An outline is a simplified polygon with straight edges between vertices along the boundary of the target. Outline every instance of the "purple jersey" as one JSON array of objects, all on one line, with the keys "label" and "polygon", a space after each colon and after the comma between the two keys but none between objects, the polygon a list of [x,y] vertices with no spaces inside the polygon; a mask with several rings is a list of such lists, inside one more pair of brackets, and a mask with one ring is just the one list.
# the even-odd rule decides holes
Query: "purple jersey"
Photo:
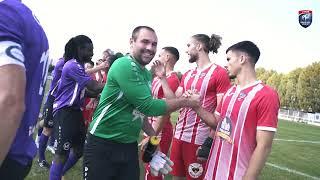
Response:
[{"label": "purple jersey", "polygon": [[65,63],[65,62],[64,58],[60,58],[56,64],[53,72],[53,78],[51,82],[49,93],[51,93],[48,95],[51,95],[55,97],[57,90],[58,81],[60,80],[63,67]]},{"label": "purple jersey", "polygon": [[58,110],[64,107],[71,107],[71,106],[76,109],[80,109],[82,106],[84,98],[85,88],[87,84],[91,79],[91,77],[86,73],[83,65],[78,62],[74,59],[72,59],[65,63],[64,67],[63,68],[57,92],[55,101],[53,106],[54,110],[54,113]]},{"label": "purple jersey", "polygon": [[32,11],[18,0],[4,0],[0,2],[0,56],[0,65],[11,64],[19,65],[25,68],[26,72],[26,83],[25,102],[26,108],[20,125],[18,129],[13,143],[11,146],[7,156],[19,162],[24,165],[30,163],[36,154],[36,146],[32,136],[35,124],[36,124],[42,101],[48,68],[49,64],[48,59],[48,43],[46,35],[38,21],[33,14]]}]

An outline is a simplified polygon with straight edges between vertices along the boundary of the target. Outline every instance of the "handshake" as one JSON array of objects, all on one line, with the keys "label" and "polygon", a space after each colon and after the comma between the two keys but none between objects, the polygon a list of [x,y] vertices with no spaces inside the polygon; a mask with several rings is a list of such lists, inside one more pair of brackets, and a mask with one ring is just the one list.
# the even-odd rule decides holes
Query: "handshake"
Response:
[{"label": "handshake", "polygon": [[151,136],[144,150],[142,155],[142,159],[145,163],[149,163],[150,167],[151,174],[154,176],[158,176],[159,174],[159,172],[165,175],[172,171],[171,165],[172,166],[173,166],[173,162],[163,153],[159,151],[156,150],[158,145],[160,141],[160,139],[155,136]]}]

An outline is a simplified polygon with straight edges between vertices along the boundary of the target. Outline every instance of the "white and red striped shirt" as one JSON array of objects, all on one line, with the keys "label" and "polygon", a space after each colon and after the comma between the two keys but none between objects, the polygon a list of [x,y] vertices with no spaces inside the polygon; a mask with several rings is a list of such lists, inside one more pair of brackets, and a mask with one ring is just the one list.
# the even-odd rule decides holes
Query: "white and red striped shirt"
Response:
[{"label": "white and red striped shirt", "polygon": [[[157,99],[161,99],[164,98],[164,95],[160,79],[157,77],[156,76],[153,80],[152,85],[152,93],[153,97]],[[176,72],[172,72],[168,74],[167,73],[166,79],[169,86],[172,91],[175,92],[179,86],[180,82]],[[157,117],[150,117],[148,118],[151,125],[154,125],[154,122],[159,118]],[[164,128],[167,126],[172,126],[170,119],[170,115],[169,118],[164,126]],[[159,138],[161,135],[161,133],[159,133]]]},{"label": "white and red striped shirt", "polygon": [[[211,64],[210,66],[201,71],[196,68],[192,70],[187,71],[183,76],[179,88],[182,87],[184,92],[191,89],[196,89],[200,93],[202,102],[202,107],[210,112],[214,112],[217,105],[217,95],[221,94],[222,96],[230,86],[230,82],[228,74],[226,70],[222,67],[215,64]],[[203,144],[204,140],[209,136],[210,129],[197,115],[191,108],[181,108],[179,116],[175,129],[174,138],[187,142],[199,145]]]},{"label": "white and red striped shirt", "polygon": [[271,88],[261,83],[261,81],[258,81],[253,84],[247,86],[243,88],[236,86],[231,87],[224,96],[222,101],[217,108],[216,113],[221,119],[217,127],[215,140],[211,150],[207,164],[207,171],[204,180],[225,180],[242,179],[247,169],[251,157],[256,145],[256,134],[257,130],[276,131],[278,119],[277,117],[280,104],[277,92]]}]

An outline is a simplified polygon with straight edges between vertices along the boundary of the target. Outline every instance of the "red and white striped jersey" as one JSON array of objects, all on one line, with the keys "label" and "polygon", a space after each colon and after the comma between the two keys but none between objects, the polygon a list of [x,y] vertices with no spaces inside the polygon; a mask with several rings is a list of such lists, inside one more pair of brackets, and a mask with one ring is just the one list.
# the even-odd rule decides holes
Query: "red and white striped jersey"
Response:
[{"label": "red and white striped jersey", "polygon": [[[160,99],[164,98],[164,95],[161,83],[159,78],[157,77],[156,76],[153,80],[152,85],[152,93],[153,97],[157,99]],[[166,79],[169,86],[172,91],[175,92],[179,86],[180,82],[176,72],[172,72],[167,75]],[[157,119],[157,117],[149,117],[149,122],[150,122],[152,126],[153,124]],[[170,116],[169,119],[164,126],[164,127],[168,126],[172,126],[170,119]],[[161,133],[159,133],[159,136],[161,136]]]},{"label": "red and white striped jersey", "polygon": [[245,173],[249,164],[250,159],[256,146],[256,134],[257,130],[272,131],[276,131],[278,119],[277,117],[280,104],[277,92],[271,88],[261,83],[261,81],[258,81],[241,89],[239,86],[234,86],[229,89],[224,96],[222,102],[219,104],[215,113],[221,118],[216,130],[216,135],[214,143],[211,150],[207,164],[207,171],[204,179],[209,180],[223,180],[242,179],[242,177]]},{"label": "red and white striped jersey", "polygon": [[[195,89],[200,93],[201,97],[202,107],[210,112],[214,112],[217,105],[217,95],[221,94],[222,96],[230,86],[230,82],[228,74],[226,70],[222,67],[215,64],[212,64],[208,67],[201,71],[196,68],[188,71],[183,75],[180,85],[183,89],[183,91]],[[210,129],[197,115],[191,108],[181,108],[179,116],[175,129],[174,138],[187,142],[199,145],[201,145],[208,136],[210,131]]]}]

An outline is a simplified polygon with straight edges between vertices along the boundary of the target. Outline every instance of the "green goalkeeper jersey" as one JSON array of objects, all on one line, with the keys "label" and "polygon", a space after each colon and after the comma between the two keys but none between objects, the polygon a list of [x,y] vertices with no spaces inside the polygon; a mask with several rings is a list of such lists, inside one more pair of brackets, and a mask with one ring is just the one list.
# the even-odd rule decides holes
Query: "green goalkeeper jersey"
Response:
[{"label": "green goalkeeper jersey", "polygon": [[89,129],[90,133],[96,136],[121,143],[129,143],[136,142],[138,139],[144,117],[145,116],[157,116],[165,114],[167,106],[164,100],[157,99],[153,99],[151,91],[151,73],[134,60],[131,56],[125,56],[115,61],[109,70],[107,79],[107,83],[102,92],[99,103],[96,109],[91,123]]}]

